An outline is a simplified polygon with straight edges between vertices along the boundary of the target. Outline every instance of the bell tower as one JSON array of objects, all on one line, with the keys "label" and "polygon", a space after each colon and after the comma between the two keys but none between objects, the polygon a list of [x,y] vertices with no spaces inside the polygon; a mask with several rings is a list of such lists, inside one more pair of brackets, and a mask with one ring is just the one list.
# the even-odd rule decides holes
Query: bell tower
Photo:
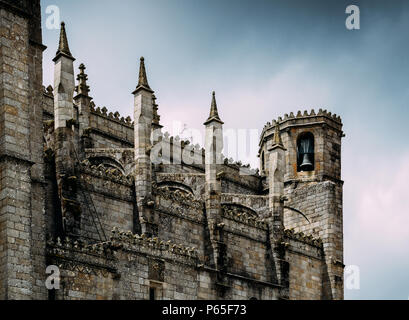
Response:
[{"label": "bell tower", "polygon": [[[283,142],[287,150],[286,157],[286,171],[285,178],[286,184],[295,182],[322,181],[331,181],[338,182],[341,178],[341,138],[343,137],[341,117],[320,109],[317,115],[313,109],[309,114],[306,110],[304,113],[298,112],[295,117],[293,113],[284,116],[284,119],[280,117],[278,119]],[[265,163],[269,161],[267,155],[269,146],[273,144],[274,131],[278,121],[274,120],[272,123],[268,123],[263,130],[260,145],[260,157],[264,154],[264,169],[269,167]],[[265,169],[265,174],[268,174]],[[263,169],[263,162],[261,166]]]},{"label": "bell tower", "polygon": [[[343,182],[341,178],[341,142],[343,135],[341,117],[320,109],[318,113],[314,111],[287,115],[267,124],[264,128],[261,136],[259,153],[262,173],[268,178],[272,173],[268,171],[271,169],[269,151],[274,144],[277,125],[285,148],[284,199],[284,227],[318,238],[323,239],[325,264],[322,268],[322,299],[343,299],[343,213],[342,204]],[[301,212],[306,216],[300,215],[297,211]]]}]

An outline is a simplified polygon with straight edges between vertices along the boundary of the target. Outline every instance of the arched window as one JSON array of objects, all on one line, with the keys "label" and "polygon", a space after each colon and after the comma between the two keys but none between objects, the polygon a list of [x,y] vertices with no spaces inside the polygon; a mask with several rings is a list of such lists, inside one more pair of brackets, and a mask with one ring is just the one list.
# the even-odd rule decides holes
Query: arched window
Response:
[{"label": "arched window", "polygon": [[261,157],[261,169],[263,173],[265,170],[265,154],[263,150]]},{"label": "arched window", "polygon": [[300,135],[297,142],[297,172],[309,171],[313,171],[315,168],[315,156],[314,152],[315,148],[314,137],[312,133],[308,132]]}]

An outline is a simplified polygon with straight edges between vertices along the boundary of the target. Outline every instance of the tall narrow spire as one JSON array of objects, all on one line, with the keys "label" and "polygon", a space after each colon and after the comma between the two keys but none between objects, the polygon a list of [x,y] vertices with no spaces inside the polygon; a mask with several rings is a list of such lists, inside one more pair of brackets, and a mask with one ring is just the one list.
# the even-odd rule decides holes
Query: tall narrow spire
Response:
[{"label": "tall narrow spire", "polygon": [[211,122],[211,121],[215,121],[219,122],[223,124],[218,114],[217,104],[216,99],[216,95],[214,91],[213,90],[212,96],[212,100],[210,114],[208,119],[206,120],[205,125]]},{"label": "tall narrow spire", "polygon": [[74,60],[75,60],[72,55],[69,48],[68,41],[65,28],[65,23],[63,22],[61,22],[60,37],[59,42],[59,46],[57,51],[56,56],[53,61],[56,61],[60,55],[63,55]]},{"label": "tall narrow spire", "polygon": [[140,61],[139,78],[137,87],[134,93],[140,89],[144,89],[153,93],[153,91],[150,87],[148,83],[145,66],[144,57],[142,57],[141,56]]},{"label": "tall narrow spire", "polygon": [[75,87],[75,91],[77,92],[78,96],[80,95],[84,96],[89,97],[88,92],[89,94],[90,89],[86,82],[88,79],[88,75],[84,73],[86,68],[84,64],[81,64],[79,67],[80,72],[77,77],[78,84],[79,85]]}]

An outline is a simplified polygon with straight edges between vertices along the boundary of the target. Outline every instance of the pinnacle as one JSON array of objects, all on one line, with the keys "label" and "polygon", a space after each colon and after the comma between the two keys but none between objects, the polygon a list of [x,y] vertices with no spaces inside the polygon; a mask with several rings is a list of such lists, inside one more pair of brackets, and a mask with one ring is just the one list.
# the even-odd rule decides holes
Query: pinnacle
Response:
[{"label": "pinnacle", "polygon": [[76,86],[75,91],[79,94],[77,95],[82,95],[88,97],[89,90],[89,86],[87,85],[88,75],[84,73],[86,68],[84,64],[82,62],[79,67],[80,72],[77,77],[77,79],[79,82],[78,86]]},{"label": "pinnacle", "polygon": [[145,64],[144,60],[145,61],[144,57],[142,57],[141,56],[140,61],[139,78],[137,87],[135,91],[134,90],[134,94],[140,89],[142,88],[148,91],[153,93],[153,92],[148,83],[146,72]]},{"label": "pinnacle", "polygon": [[153,117],[152,124],[153,126],[158,128],[162,128],[163,126],[160,125],[160,117],[158,113],[158,104],[156,102],[157,99],[155,95],[153,93],[152,95],[153,113]]},{"label": "pinnacle", "polygon": [[57,53],[57,55],[60,53],[62,53],[68,56],[72,57],[72,55],[69,48],[68,41],[66,33],[65,24],[66,23],[62,22],[61,25],[60,33],[59,46]]},{"label": "pinnacle", "polygon": [[273,146],[283,146],[283,142],[282,142],[279,126],[279,124],[278,121],[275,127],[274,138],[273,142]]},{"label": "pinnacle", "polygon": [[218,111],[216,99],[216,94],[213,90],[212,97],[211,108],[209,117],[207,120],[205,124],[206,124],[212,121],[216,121],[222,123],[223,123],[220,118],[218,114]]}]

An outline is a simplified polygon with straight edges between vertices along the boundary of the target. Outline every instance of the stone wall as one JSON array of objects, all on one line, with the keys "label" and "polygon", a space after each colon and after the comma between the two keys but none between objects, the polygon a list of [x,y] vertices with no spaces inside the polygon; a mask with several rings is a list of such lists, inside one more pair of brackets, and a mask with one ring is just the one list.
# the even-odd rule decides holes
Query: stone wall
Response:
[{"label": "stone wall", "polygon": [[45,232],[45,223],[43,213],[44,201],[44,175],[42,129],[42,52],[44,48],[41,43],[40,6],[39,1],[2,1],[0,3],[0,149],[0,169],[1,173],[0,208],[0,298],[7,299],[42,298],[46,292],[42,284],[44,268]]},{"label": "stone wall", "polygon": [[324,285],[326,288],[323,296],[327,298],[333,298],[342,299],[343,295],[343,235],[342,212],[342,186],[332,182],[329,181],[321,183],[313,183],[300,185],[295,189],[288,187],[286,191],[289,199],[286,205],[300,211],[305,214],[306,218],[300,214],[291,210],[285,209],[284,222],[286,228],[322,239],[324,247],[326,265],[324,269],[325,282]]},{"label": "stone wall", "polygon": [[162,191],[156,198],[156,209],[159,216],[159,236],[166,241],[170,240],[177,243],[184,243],[188,246],[196,248],[199,256],[202,260],[205,259],[204,242],[204,234],[205,230],[203,209],[203,205],[198,201],[190,204],[189,201],[184,201],[172,192],[166,191]]},{"label": "stone wall", "polygon": [[322,260],[312,258],[301,253],[289,251],[287,257],[290,267],[289,272],[290,276],[289,280],[290,294],[290,300],[322,300]]},{"label": "stone wall", "polygon": [[[53,92],[51,91],[44,91],[43,96],[42,102],[43,110],[43,120],[53,120],[54,118],[54,101]],[[51,85],[50,88],[52,89]]]},{"label": "stone wall", "polygon": [[[217,277],[214,270],[202,266],[194,249],[170,242],[164,242],[159,239],[149,239],[116,230],[108,243],[89,246],[86,242],[75,242],[69,239],[49,239],[48,244],[47,255],[48,263],[60,266],[62,280],[61,285],[63,289],[55,291],[55,296],[50,295],[54,299],[81,300],[85,299],[92,300],[98,299],[109,300],[114,299],[149,300],[152,288],[156,300],[184,300],[201,299],[212,300],[220,298],[220,287],[217,283]],[[226,292],[224,298],[239,300],[254,298],[259,299],[276,299],[278,295],[277,288],[273,285],[266,282],[254,280],[240,275],[226,273],[228,279],[224,288]]]},{"label": "stone wall", "polygon": [[124,122],[117,120],[112,116],[112,118],[101,113],[92,112],[90,116],[90,131],[92,138],[93,144],[92,148],[129,148],[134,146],[133,138],[133,127],[132,127]]},{"label": "stone wall", "polygon": [[266,241],[258,241],[250,236],[248,236],[244,233],[234,233],[226,231],[223,239],[226,243],[227,261],[227,268],[228,272],[246,277],[252,279],[260,281],[269,282],[271,281],[271,267],[268,263],[267,255],[268,253]]}]

